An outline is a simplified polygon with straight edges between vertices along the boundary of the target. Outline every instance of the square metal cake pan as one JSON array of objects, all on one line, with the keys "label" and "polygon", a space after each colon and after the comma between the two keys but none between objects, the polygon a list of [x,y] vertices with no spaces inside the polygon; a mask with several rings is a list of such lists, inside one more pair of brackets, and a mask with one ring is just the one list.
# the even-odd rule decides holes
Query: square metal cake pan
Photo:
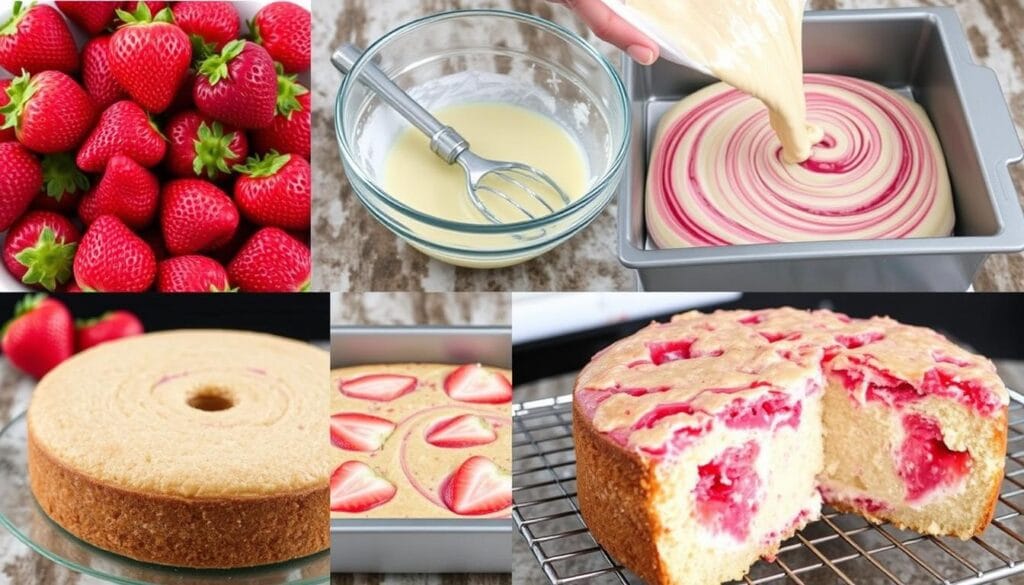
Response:
[{"label": "square metal cake pan", "polygon": [[[331,571],[345,573],[463,573],[512,572],[511,552],[513,528],[511,519],[336,519],[331,519]],[[331,368],[380,363],[412,362],[461,363],[475,362],[511,369],[511,330],[507,328],[453,327],[333,327],[331,333]]]},{"label": "square metal cake pan", "polygon": [[966,291],[988,254],[1024,251],[1024,219],[1008,167],[1024,158],[1001,87],[994,72],[973,62],[967,38],[953,8],[846,10],[807,13],[804,28],[804,55],[806,72],[841,74],[877,82],[915,100],[925,109],[939,136],[953,186],[957,221],[954,237],[894,240],[788,243],[658,250],[649,241],[644,222],[644,197],[648,155],[658,121],[671,104],[716,80],[663,60],[648,68],[624,61],[624,75],[633,108],[634,143],[619,197],[619,250],[621,263],[637,270],[644,290],[843,291],[847,290]]}]

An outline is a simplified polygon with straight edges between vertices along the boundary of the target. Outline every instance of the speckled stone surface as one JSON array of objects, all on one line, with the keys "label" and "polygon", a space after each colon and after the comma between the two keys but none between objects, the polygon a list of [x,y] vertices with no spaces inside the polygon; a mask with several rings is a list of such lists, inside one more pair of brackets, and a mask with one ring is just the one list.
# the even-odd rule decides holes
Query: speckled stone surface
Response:
[{"label": "speckled stone surface", "polygon": [[[617,261],[614,202],[591,226],[568,243],[542,257],[513,268],[485,271],[457,268],[435,261],[406,245],[375,221],[356,199],[344,177],[333,129],[334,98],[341,78],[326,59],[331,48],[348,41],[365,46],[400,23],[441,10],[491,7],[531,12],[553,20],[593,40],[593,36],[566,8],[541,0],[335,0],[314,2],[314,49],[317,59],[314,68],[314,170],[315,202],[313,219],[315,272],[313,284],[316,289],[340,291],[403,290],[449,291],[474,290],[636,290],[636,276]],[[954,5],[965,25],[978,61],[996,70],[1016,119],[1018,134],[1024,133],[1024,0],[810,0],[814,9],[927,6]],[[975,283],[978,291],[1024,290],[1024,254],[991,258]],[[1013,172],[1019,194],[1024,190],[1024,166],[1018,165]],[[598,41],[598,46],[616,64],[619,54],[609,46]]]}]

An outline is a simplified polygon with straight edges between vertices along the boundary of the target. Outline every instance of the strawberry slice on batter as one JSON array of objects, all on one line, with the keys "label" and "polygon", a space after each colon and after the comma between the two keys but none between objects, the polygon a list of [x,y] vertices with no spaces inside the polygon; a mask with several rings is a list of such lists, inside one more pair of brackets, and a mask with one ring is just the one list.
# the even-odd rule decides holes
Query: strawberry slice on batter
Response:
[{"label": "strawberry slice on batter", "polygon": [[397,491],[395,486],[390,481],[379,475],[370,467],[364,463],[356,461],[347,461],[338,467],[331,476],[330,483],[330,511],[354,513],[365,512],[386,503],[392,499]]},{"label": "strawberry slice on batter", "polygon": [[426,441],[432,445],[444,448],[462,448],[487,444],[493,442],[497,437],[496,433],[492,426],[485,418],[474,415],[462,415],[442,420],[431,426],[426,433]]},{"label": "strawberry slice on batter", "polygon": [[341,383],[340,390],[345,395],[356,398],[384,402],[393,400],[413,391],[417,386],[418,382],[416,378],[411,376],[391,374],[373,374],[358,377]]},{"label": "strawberry slice on batter", "polygon": [[444,503],[454,512],[461,515],[483,515],[498,512],[512,505],[512,478],[510,474],[503,471],[490,459],[480,456],[475,456],[466,460],[446,481],[442,487],[441,493]]},{"label": "strawberry slice on batter", "polygon": [[378,450],[394,430],[396,425],[392,422],[386,419],[362,413],[339,413],[331,416],[331,443],[339,448],[352,451],[371,452]]},{"label": "strawberry slice on batter", "polygon": [[459,367],[446,377],[444,384],[445,391],[450,398],[463,402],[497,404],[511,401],[512,395],[512,387],[510,381],[502,374],[487,369],[478,364],[469,364]]}]

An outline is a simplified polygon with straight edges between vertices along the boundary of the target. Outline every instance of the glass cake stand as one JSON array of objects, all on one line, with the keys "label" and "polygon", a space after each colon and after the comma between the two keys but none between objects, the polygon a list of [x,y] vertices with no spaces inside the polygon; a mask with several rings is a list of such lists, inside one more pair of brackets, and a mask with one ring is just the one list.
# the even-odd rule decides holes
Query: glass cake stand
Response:
[{"label": "glass cake stand", "polygon": [[249,585],[302,585],[325,584],[329,579],[329,553],[325,551],[312,556],[285,563],[254,568],[230,570],[202,570],[177,568],[143,563],[99,549],[75,537],[54,523],[40,508],[30,491],[27,470],[27,417],[22,413],[0,430],[0,523],[18,539],[39,554],[69,569],[107,581],[127,585],[219,585],[235,583]]}]

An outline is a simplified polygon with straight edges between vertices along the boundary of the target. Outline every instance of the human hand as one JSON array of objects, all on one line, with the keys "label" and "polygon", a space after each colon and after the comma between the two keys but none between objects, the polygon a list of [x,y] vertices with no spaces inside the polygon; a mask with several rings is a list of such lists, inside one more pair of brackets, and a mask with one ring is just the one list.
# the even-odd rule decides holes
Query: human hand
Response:
[{"label": "human hand", "polygon": [[551,1],[565,5],[576,13],[598,37],[624,50],[629,56],[640,64],[647,65],[653,64],[657,60],[659,53],[659,48],[652,40],[626,22],[599,0],[553,0]]}]

